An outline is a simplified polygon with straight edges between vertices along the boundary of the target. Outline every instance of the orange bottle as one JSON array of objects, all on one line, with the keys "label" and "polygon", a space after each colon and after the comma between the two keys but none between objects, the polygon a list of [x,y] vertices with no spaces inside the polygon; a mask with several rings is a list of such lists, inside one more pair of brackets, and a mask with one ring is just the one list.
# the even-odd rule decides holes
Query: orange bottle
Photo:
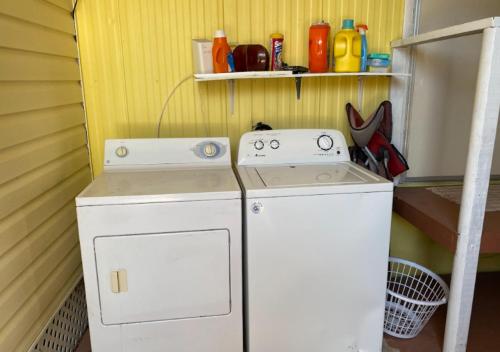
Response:
[{"label": "orange bottle", "polygon": [[225,73],[229,72],[227,57],[227,55],[231,50],[227,42],[226,36],[223,30],[218,30],[215,32],[212,50],[213,65],[214,73]]},{"label": "orange bottle", "polygon": [[330,29],[330,25],[322,21],[322,22],[312,25],[309,30],[309,71],[313,73],[318,73],[327,72],[329,67],[329,55],[328,40]]}]

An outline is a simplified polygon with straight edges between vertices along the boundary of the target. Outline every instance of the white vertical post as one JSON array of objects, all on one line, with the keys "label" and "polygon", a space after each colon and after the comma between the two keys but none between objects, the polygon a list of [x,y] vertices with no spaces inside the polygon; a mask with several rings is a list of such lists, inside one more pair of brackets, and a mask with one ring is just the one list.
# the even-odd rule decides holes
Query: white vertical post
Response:
[{"label": "white vertical post", "polygon": [[[391,77],[390,98],[392,104],[393,116],[393,136],[392,143],[406,156],[406,141],[407,125],[409,117],[409,107],[411,98],[413,82],[413,78],[401,77]],[[403,31],[403,38],[405,38],[416,35],[418,31],[420,7],[420,0],[406,0],[405,7]],[[414,68],[412,54],[412,46],[405,48],[397,48],[393,50],[392,65],[393,72],[408,73],[413,74]]]},{"label": "white vertical post", "polygon": [[458,230],[459,234],[453,267],[450,296],[447,315],[444,346],[444,352],[462,352],[466,350],[473,299],[477,267],[490,174],[495,138],[499,115],[500,99],[500,28],[488,28],[484,30],[474,106],[471,132],[460,212]]}]

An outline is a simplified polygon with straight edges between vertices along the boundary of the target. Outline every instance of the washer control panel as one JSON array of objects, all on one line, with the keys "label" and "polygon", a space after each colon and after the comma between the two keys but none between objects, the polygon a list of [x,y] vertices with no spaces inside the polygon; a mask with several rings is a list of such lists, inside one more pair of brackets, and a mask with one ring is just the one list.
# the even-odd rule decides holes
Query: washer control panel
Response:
[{"label": "washer control panel", "polygon": [[105,147],[104,170],[141,169],[158,168],[183,165],[186,166],[193,166],[216,165],[227,166],[231,165],[229,138],[221,137],[223,138],[183,138],[119,139],[106,140]]},{"label": "washer control panel", "polygon": [[344,135],[340,131],[331,129],[326,130],[314,129],[299,129],[295,130],[279,130],[255,131],[244,134],[240,139],[238,159],[238,165],[292,164],[309,163],[327,163],[345,161],[350,161],[348,149]]}]

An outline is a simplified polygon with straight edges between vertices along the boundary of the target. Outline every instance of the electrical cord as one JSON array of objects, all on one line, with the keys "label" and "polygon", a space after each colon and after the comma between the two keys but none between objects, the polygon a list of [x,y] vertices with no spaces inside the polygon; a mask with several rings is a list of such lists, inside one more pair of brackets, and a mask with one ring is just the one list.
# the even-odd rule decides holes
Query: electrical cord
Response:
[{"label": "electrical cord", "polygon": [[172,97],[178,88],[184,83],[193,77],[192,75],[188,75],[181,80],[176,85],[171,91],[165,100],[164,104],[163,105],[162,110],[158,119],[157,132],[157,138],[160,138],[161,128],[161,126],[164,114],[167,108],[169,102]]}]

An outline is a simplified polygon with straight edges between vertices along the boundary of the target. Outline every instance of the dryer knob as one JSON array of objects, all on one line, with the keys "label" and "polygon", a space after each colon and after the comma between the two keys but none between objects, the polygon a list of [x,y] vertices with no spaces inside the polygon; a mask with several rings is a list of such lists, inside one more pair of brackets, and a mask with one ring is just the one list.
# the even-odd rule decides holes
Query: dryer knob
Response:
[{"label": "dryer knob", "polygon": [[217,155],[218,151],[217,147],[213,143],[209,143],[204,146],[203,151],[204,155],[209,158],[215,157]]},{"label": "dryer knob", "polygon": [[117,148],[116,147],[115,153],[117,157],[123,158],[127,156],[128,154],[128,150],[125,146],[121,146]]}]

